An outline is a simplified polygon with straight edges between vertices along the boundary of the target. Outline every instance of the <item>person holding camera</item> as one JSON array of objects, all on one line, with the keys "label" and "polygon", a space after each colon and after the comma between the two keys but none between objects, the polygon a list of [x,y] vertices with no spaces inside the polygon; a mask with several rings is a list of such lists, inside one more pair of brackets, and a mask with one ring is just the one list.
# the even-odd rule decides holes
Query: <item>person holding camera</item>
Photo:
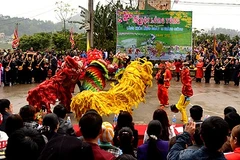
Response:
[{"label": "person holding camera", "polygon": [[214,159],[221,160],[225,160],[224,154],[221,152],[219,152],[219,150],[225,142],[227,140],[227,136],[229,131],[229,127],[226,121],[220,117],[216,116],[213,116],[208,118],[202,123],[200,131],[200,136],[201,136],[204,143],[204,147],[203,145],[200,149],[186,149],[187,144],[191,141],[191,137],[195,134],[196,126],[195,122],[191,122],[187,124],[184,131],[181,135],[177,136],[176,142],[170,150],[167,157],[168,160],[174,160],[178,159],[191,160],[196,159],[201,160]]}]

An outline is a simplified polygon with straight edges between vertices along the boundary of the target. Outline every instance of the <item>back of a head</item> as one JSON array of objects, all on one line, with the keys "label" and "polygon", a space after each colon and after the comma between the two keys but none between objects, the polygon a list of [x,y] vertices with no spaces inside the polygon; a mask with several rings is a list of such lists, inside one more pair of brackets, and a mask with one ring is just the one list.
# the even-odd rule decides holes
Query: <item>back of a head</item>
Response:
[{"label": "back of a head", "polygon": [[227,136],[229,132],[229,127],[226,121],[221,118],[222,117],[215,116],[211,116],[204,121],[201,126],[201,130],[200,132],[205,145],[209,150],[216,151],[220,149],[227,139]]},{"label": "back of a head", "polygon": [[118,160],[138,160],[132,156],[133,155],[127,154],[123,154],[119,156],[115,159]]},{"label": "back of a head", "polygon": [[30,105],[26,105],[20,108],[20,112],[19,113],[23,120],[23,122],[29,122],[34,121],[35,116],[36,112],[36,108]]},{"label": "back of a head", "polygon": [[191,117],[194,121],[201,120],[203,114],[203,110],[201,106],[197,105],[193,105],[190,109],[190,115]]},{"label": "back of a head", "polygon": [[6,124],[5,129],[6,134],[9,136],[15,131],[23,127],[23,121],[20,115],[16,114],[14,114],[10,115],[6,120]]},{"label": "back of a head", "polygon": [[0,99],[0,113],[4,113],[6,108],[10,109],[9,108],[10,106],[10,101],[7,99]]},{"label": "back of a head", "polygon": [[230,106],[229,106],[225,108],[224,111],[224,115],[225,117],[228,113],[233,112],[237,113],[236,109],[234,107]]},{"label": "back of a head", "polygon": [[127,127],[123,127],[123,128],[119,130],[118,134],[120,142],[120,146],[123,145],[127,145],[131,144],[133,136],[133,130],[132,132],[131,128]]},{"label": "back of a head", "polygon": [[43,137],[40,133],[33,129],[29,128],[22,128],[18,130],[17,130],[13,133],[11,135],[8,140],[8,142],[7,147],[5,152],[7,160],[14,160],[18,159],[27,160],[37,160],[37,159],[45,145],[45,142]]},{"label": "back of a head", "polygon": [[228,123],[230,131],[231,129],[232,131],[233,127],[234,127],[239,124],[240,124],[240,117],[238,113],[234,112],[229,112],[231,113],[226,114],[224,118],[224,120]]},{"label": "back of a head", "polygon": [[100,136],[100,141],[103,142],[112,142],[114,135],[114,130],[112,124],[108,122],[103,122],[102,125],[102,134]]},{"label": "back of a head", "polygon": [[153,120],[157,120],[161,122],[160,123],[163,125],[161,126],[165,126],[169,127],[170,126],[168,117],[167,116],[166,110],[165,112],[163,109],[157,109],[156,111],[155,109],[153,116]]},{"label": "back of a head", "polygon": [[158,139],[160,138],[162,130],[162,126],[160,122],[157,120],[153,120],[149,122],[147,130],[147,133],[149,137],[150,138],[152,137],[150,136],[155,137]]},{"label": "back of a head", "polygon": [[153,116],[153,120],[157,120],[161,123],[162,127],[162,130],[161,139],[165,140],[169,140],[169,128],[170,126],[168,117],[166,111],[165,111],[162,109],[157,109],[156,111],[155,109]]},{"label": "back of a head", "polygon": [[84,159],[93,160],[94,160],[94,158],[91,146],[87,143],[84,142],[80,140],[75,137],[69,136],[64,136],[66,135],[62,136],[58,136],[54,138],[53,138],[49,141],[48,142],[40,155],[38,160],[75,160],[77,156],[80,159],[86,160]]},{"label": "back of a head", "polygon": [[52,131],[56,130],[59,124],[58,118],[56,114],[52,113],[48,113],[50,114],[45,115],[43,119],[42,125],[44,126],[48,126],[50,129],[50,131]]},{"label": "back of a head", "polygon": [[63,106],[65,105],[59,104],[55,106],[53,110],[53,114],[54,113],[59,117],[64,119],[67,113],[67,111],[65,107]]},{"label": "back of a head", "polygon": [[132,132],[131,128],[127,127],[123,127],[123,128],[119,130],[118,134],[120,143],[120,147],[118,147],[122,150],[123,154],[129,154],[134,155],[133,147],[132,143],[133,139],[133,130]]},{"label": "back of a head", "polygon": [[118,116],[117,122],[117,126],[120,130],[122,127],[129,127],[133,129],[132,127],[133,123],[132,124],[133,119],[131,114],[129,112],[125,111],[121,111]]},{"label": "back of a head", "polygon": [[95,111],[87,111],[80,120],[79,122],[79,126],[82,134],[85,139],[95,139],[100,134],[102,126],[102,117]]},{"label": "back of a head", "polygon": [[159,138],[160,138],[162,129],[161,123],[157,120],[153,120],[149,122],[147,130],[147,133],[149,137],[148,143],[147,154],[148,159],[154,160],[157,159],[161,159],[161,153],[157,147],[156,143]]}]

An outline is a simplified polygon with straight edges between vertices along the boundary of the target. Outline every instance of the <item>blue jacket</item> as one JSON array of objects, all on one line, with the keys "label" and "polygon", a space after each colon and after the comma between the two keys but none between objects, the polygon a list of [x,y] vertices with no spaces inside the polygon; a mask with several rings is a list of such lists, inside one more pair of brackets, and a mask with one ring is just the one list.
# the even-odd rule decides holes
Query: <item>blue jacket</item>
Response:
[{"label": "blue jacket", "polygon": [[217,152],[210,151],[204,146],[197,150],[190,149],[186,149],[185,150],[186,146],[190,140],[190,134],[186,132],[185,132],[182,134],[177,136],[177,138],[176,142],[170,150],[167,157],[168,160],[226,160],[223,153],[216,151]]}]

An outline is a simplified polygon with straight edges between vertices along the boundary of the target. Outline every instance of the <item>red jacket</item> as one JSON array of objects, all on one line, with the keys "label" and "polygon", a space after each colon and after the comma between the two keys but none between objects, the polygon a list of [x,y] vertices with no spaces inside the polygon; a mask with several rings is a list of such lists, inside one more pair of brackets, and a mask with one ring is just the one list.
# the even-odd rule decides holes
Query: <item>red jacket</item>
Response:
[{"label": "red jacket", "polygon": [[198,62],[196,65],[197,68],[196,73],[196,78],[203,78],[203,69],[204,63],[202,62]]},{"label": "red jacket", "polygon": [[236,148],[235,148],[234,152],[227,153],[225,154],[225,158],[228,160],[240,160],[240,147]]},{"label": "red jacket", "polygon": [[172,74],[170,70],[168,69],[166,69],[164,75],[164,86],[168,88],[169,86],[170,88],[170,82],[172,78]]},{"label": "red jacket", "polygon": [[191,86],[192,80],[190,76],[190,72],[188,68],[183,68],[183,70],[181,72],[181,81],[183,86],[182,87],[182,94],[186,96],[191,97],[193,95],[192,84]]},{"label": "red jacket", "polygon": [[180,62],[175,62],[174,64],[176,68],[175,71],[176,72],[180,72],[180,68],[182,68],[182,63]]}]

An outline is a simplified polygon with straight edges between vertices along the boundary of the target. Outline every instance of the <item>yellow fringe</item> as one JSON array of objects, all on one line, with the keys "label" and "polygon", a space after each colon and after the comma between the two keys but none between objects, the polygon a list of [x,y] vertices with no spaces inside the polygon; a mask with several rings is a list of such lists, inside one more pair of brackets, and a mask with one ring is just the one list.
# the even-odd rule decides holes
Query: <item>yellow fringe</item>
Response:
[{"label": "yellow fringe", "polygon": [[71,107],[72,111],[75,112],[76,118],[81,118],[82,114],[84,114],[87,110],[91,109],[95,109],[100,115],[118,114],[122,110],[127,111],[131,113],[133,106],[137,107],[140,102],[145,102],[146,87],[152,87],[152,70],[153,66],[151,62],[147,61],[144,57],[144,59],[138,59],[130,63],[126,68],[124,72],[122,77],[117,85],[111,84],[112,87],[107,91],[94,92],[89,90],[86,90],[77,94],[77,95],[72,98]]}]

